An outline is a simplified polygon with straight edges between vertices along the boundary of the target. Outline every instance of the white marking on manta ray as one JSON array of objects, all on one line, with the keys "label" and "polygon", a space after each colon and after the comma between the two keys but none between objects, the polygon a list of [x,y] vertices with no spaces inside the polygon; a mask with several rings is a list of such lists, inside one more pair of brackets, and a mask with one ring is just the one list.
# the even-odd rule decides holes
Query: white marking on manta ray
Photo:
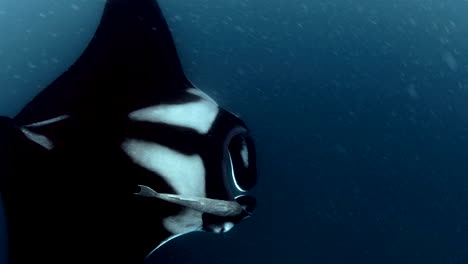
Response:
[{"label": "white marking on manta ray", "polygon": [[[181,233],[179,234],[175,234],[171,236],[164,240],[151,251],[145,258],[145,260],[150,256],[157,250],[165,244],[171,240],[183,235],[187,233]],[[197,231],[196,229],[195,231]]]},{"label": "white marking on manta ray", "polygon": [[[125,141],[122,145],[123,150],[131,157],[133,161],[141,166],[157,173],[171,186],[175,189],[176,193],[196,197],[205,197],[205,171],[202,160],[199,155],[185,155],[161,145],[134,139],[130,139]],[[163,221],[163,226],[170,232],[175,235],[179,235],[198,230],[202,228],[202,212],[197,211],[189,208],[185,208],[177,215],[166,217]]]},{"label": "white marking on manta ray", "polygon": [[231,178],[232,176],[233,182],[234,184],[237,189],[242,192],[246,192],[247,191],[242,188],[241,188],[236,179],[234,167],[233,165],[231,156],[229,152],[228,151],[228,156],[230,164],[231,174]]},{"label": "white marking on manta ray", "polygon": [[226,222],[225,224],[224,222],[224,232],[228,232],[229,231],[234,227],[234,223],[230,222]]},{"label": "white marking on manta ray", "polygon": [[193,129],[202,134],[206,134],[211,127],[219,111],[217,105],[208,100],[201,100],[199,101],[191,102],[183,104],[166,104],[148,107],[130,113],[129,118],[138,121],[158,122],[185,127]]},{"label": "white marking on manta ray", "polygon": [[53,142],[46,137],[42,135],[37,134],[30,131],[25,128],[21,128],[21,130],[26,137],[32,141],[40,145],[48,150],[52,150],[54,147],[54,146]]},{"label": "white marking on manta ray", "polygon": [[21,128],[21,130],[26,137],[32,141],[40,145],[48,150],[53,150],[54,146],[53,142],[45,136],[37,133],[35,133],[27,129],[28,128],[33,128],[42,126],[54,123],[59,122],[68,118],[70,117],[67,115],[62,115],[57,117],[50,119],[34,123],[26,125],[25,126]]},{"label": "white marking on manta ray", "polygon": [[181,194],[185,196],[206,197],[205,188],[205,170],[202,159],[199,155],[185,155],[159,144],[133,139],[127,139],[122,145],[123,150],[127,153],[134,162],[143,167],[159,174],[175,190],[177,194]]},{"label": "white marking on manta ray", "polygon": [[192,209],[187,208],[177,215],[168,217],[163,220],[163,225],[167,230],[173,234],[184,234],[195,231],[201,230],[203,223],[202,216],[202,212],[197,211]]},{"label": "white marking on manta ray", "polygon": [[67,115],[62,115],[51,119],[46,120],[31,124],[24,126],[27,127],[37,127],[46,125],[57,122],[64,120],[70,117]]},{"label": "white marking on manta ray", "polygon": [[242,143],[242,147],[240,152],[243,163],[246,168],[250,167],[249,166],[248,153],[249,155],[248,150],[245,140],[243,140]]},{"label": "white marking on manta ray", "polygon": [[218,234],[220,233],[224,233],[230,231],[234,226],[235,225],[231,222],[227,222],[223,224],[223,226],[212,225],[208,226],[213,230],[213,232]]},{"label": "white marking on manta ray", "polygon": [[199,97],[207,100],[211,102],[216,105],[218,104],[209,96],[205,93],[199,89],[195,88],[191,88],[186,91],[194,95],[200,96]]}]

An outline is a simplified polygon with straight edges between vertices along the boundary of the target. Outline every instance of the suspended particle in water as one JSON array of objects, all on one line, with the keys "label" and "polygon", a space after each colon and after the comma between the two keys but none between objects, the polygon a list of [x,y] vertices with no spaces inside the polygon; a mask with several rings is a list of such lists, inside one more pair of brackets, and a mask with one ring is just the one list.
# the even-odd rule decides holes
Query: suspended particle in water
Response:
[{"label": "suspended particle in water", "polygon": [[458,68],[458,65],[456,60],[452,53],[448,52],[444,52],[442,55],[442,59],[452,71],[456,72]]},{"label": "suspended particle in water", "polygon": [[410,84],[407,89],[408,94],[410,97],[414,99],[418,99],[419,97],[419,96],[418,92],[417,92],[414,84]]},{"label": "suspended particle in water", "polygon": [[37,65],[34,64],[30,61],[27,62],[28,67],[32,69],[37,68]]}]

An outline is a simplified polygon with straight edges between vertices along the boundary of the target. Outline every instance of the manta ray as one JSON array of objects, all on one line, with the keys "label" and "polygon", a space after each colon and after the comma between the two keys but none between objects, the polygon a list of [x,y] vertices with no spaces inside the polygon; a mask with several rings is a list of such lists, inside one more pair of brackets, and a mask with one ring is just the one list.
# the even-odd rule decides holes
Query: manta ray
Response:
[{"label": "manta ray", "polygon": [[32,100],[14,118],[0,117],[0,190],[7,218],[9,263],[142,263],[148,255],[171,238],[194,231],[227,232],[236,224],[251,215],[255,205],[255,199],[247,194],[257,182],[254,142],[245,123],[235,115],[223,109],[210,97],[192,84],[183,72],[170,31],[156,0],[108,0],[96,32],[88,46],[76,62]]}]

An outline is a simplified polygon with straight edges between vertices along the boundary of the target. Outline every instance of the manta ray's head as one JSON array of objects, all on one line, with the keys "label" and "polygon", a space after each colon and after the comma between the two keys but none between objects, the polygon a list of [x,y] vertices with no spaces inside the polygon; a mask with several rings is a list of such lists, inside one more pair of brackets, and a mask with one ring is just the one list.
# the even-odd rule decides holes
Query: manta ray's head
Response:
[{"label": "manta ray's head", "polygon": [[[135,165],[140,167],[146,175],[139,184],[153,190],[158,195],[145,195],[148,199],[161,200],[179,206],[181,210],[164,218],[163,225],[173,235],[199,230],[219,233],[229,231],[234,225],[251,214],[255,206],[255,199],[246,194],[256,183],[255,149],[247,128],[238,117],[218,106],[215,101],[196,88],[190,88],[177,95],[164,98],[159,104],[136,109],[128,114],[128,126],[122,148]],[[227,213],[222,210],[231,204],[238,205],[239,210]],[[158,184],[161,180],[166,184]]]},{"label": "manta ray's head", "polygon": [[[105,242],[110,252],[120,247],[134,256],[147,255],[172,238],[192,231],[227,232],[236,224],[250,215],[255,207],[255,199],[247,194],[257,181],[255,151],[253,141],[245,124],[235,115],[219,107],[216,102],[197,88],[188,88],[177,92],[158,96],[158,101],[150,104],[144,104],[129,110],[120,118],[106,120],[100,115],[91,116],[67,115],[17,127],[17,142],[11,156],[14,175],[8,188],[15,191],[16,199],[7,198],[10,208],[19,209],[17,218],[26,221],[30,214],[43,213],[45,217],[38,225],[49,225],[48,234],[56,234],[56,241],[68,241],[85,236],[94,239],[85,246],[105,251],[102,246]],[[23,225],[18,225],[17,233],[28,238],[30,233],[37,232],[42,234],[39,229],[25,231]],[[55,222],[49,219],[60,219]]]}]

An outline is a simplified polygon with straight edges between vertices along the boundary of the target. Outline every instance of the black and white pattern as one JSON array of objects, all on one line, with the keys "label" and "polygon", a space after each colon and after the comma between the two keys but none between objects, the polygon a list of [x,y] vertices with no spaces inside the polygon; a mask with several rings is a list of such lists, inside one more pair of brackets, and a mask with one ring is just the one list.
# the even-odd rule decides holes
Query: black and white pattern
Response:
[{"label": "black and white pattern", "polygon": [[[230,196],[232,186],[226,186],[226,182],[232,181],[238,190],[245,192],[238,184],[235,178],[235,166],[226,166],[226,162],[232,163],[229,147],[229,142],[235,133],[246,132],[247,130],[241,122],[236,123],[237,117],[220,109],[213,99],[201,91],[195,88],[191,88],[185,92],[197,96],[192,100],[181,103],[164,102],[160,105],[148,107],[131,112],[128,116],[130,120],[156,126],[160,125],[169,127],[169,130],[186,129],[197,135],[198,139],[205,142],[190,153],[184,153],[184,149],[179,149],[176,144],[170,144],[170,142],[155,143],[150,140],[138,138],[138,131],[134,132],[133,137],[125,139],[121,147],[133,162],[162,178],[172,189],[174,193],[186,197],[191,197],[195,200],[201,198],[208,198],[206,190],[208,180],[212,177],[223,179],[216,188],[226,193],[219,198],[232,200],[236,197]],[[202,214],[187,207],[177,215],[170,216],[164,219],[164,227],[174,235],[203,229]],[[216,224],[212,223],[204,226],[209,226],[209,231],[220,232],[226,232],[233,227],[232,221]],[[248,169],[248,152],[246,143],[243,141],[242,149],[234,150],[239,152],[236,156],[241,156],[244,166]],[[205,167],[216,163],[217,174],[208,176],[206,172],[214,170]],[[220,150],[216,159],[210,158],[212,154],[209,150]],[[218,126],[230,126],[231,130],[218,131]],[[223,124],[225,120],[218,114],[230,115],[227,124]],[[172,137],[177,138],[177,132]],[[209,138],[215,138],[212,142]],[[184,133],[180,137],[185,137]]]},{"label": "black and white pattern", "polygon": [[108,0],[100,24],[92,41],[77,61],[35,98],[14,119],[0,118],[0,190],[8,218],[10,257],[12,263],[71,263],[141,263],[147,255],[167,241],[182,234],[198,230],[220,233],[228,231],[251,213],[256,201],[246,194],[256,184],[255,149],[246,125],[236,116],[220,107],[212,98],[193,86],[183,73],[169,29],[155,0]]}]

